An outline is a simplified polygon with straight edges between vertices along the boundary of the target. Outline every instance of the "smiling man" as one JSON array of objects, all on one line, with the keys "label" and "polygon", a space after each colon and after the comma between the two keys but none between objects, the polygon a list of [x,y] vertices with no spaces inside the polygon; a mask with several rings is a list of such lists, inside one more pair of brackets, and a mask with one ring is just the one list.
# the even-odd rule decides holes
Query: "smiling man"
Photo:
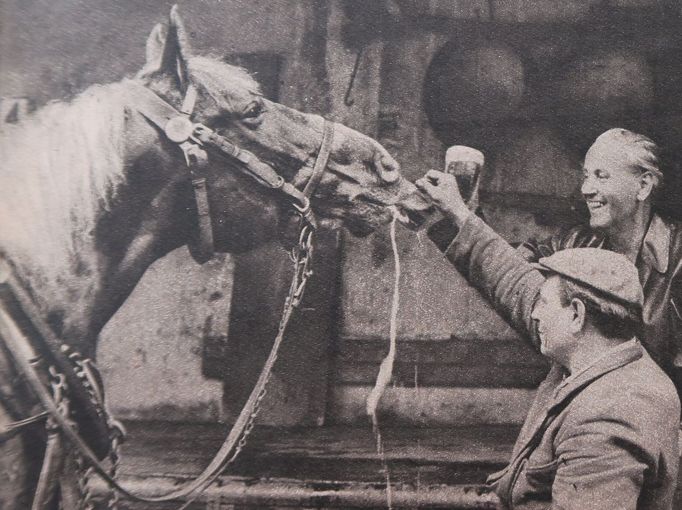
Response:
[{"label": "smiling man", "polygon": [[[682,395],[682,224],[658,212],[657,199],[665,184],[660,159],[660,148],[649,137],[621,128],[613,128],[600,135],[585,154],[581,192],[589,211],[589,223],[576,226],[546,240],[525,242],[518,250],[531,263],[562,249],[578,247],[599,247],[622,254],[635,264],[644,290],[643,325],[639,338],[649,353],[671,378]],[[430,236],[444,249],[456,235],[459,226],[453,221],[454,216],[446,214],[447,219],[434,226]],[[456,196],[443,196],[440,205],[451,209],[460,194]]]},{"label": "smiling man", "polygon": [[528,260],[533,261],[565,248],[590,246],[604,248],[624,255],[636,265],[644,291],[643,326],[640,339],[650,354],[674,381],[678,389],[678,393],[682,393],[682,280],[682,227],[679,222],[665,216],[657,211],[657,198],[664,186],[664,177],[661,167],[658,146],[648,137],[620,128],[613,128],[598,137],[585,156],[581,192],[589,212],[589,224],[577,226],[545,241],[529,241],[519,250]]},{"label": "smiling man", "polygon": [[637,268],[626,256],[597,248],[566,248],[532,264],[464,206],[454,177],[433,170],[417,183],[459,230],[454,239],[432,237],[463,276],[483,294],[503,317],[552,361],[551,369],[539,389],[513,450],[509,466],[489,478],[505,509],[672,509],[679,460],[678,441],[679,400],[673,384],[635,337],[641,328],[644,297]]}]

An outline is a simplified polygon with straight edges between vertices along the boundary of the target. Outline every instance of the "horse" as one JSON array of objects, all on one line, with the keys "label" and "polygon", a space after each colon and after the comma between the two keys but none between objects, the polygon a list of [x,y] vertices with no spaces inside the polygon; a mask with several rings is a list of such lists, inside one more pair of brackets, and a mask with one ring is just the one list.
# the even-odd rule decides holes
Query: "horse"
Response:
[{"label": "horse", "polygon": [[[288,221],[292,195],[300,199],[294,209],[310,219],[305,189],[312,209],[317,216],[340,220],[352,233],[363,235],[392,220],[391,206],[398,206],[414,219],[421,209],[414,185],[401,176],[399,165],[377,141],[346,126],[268,100],[262,95],[258,84],[248,72],[215,58],[193,54],[178,9],[172,8],[169,23],[156,25],[147,40],[145,65],[137,75],[112,84],[92,86],[68,102],[52,102],[19,123],[0,127],[3,159],[0,180],[0,256],[9,263],[12,273],[53,335],[81,360],[94,360],[99,332],[129,295],[151,263],[182,245],[190,245],[201,261],[207,246],[215,252],[240,253],[278,236]],[[0,507],[8,510],[31,508],[45,443],[43,420],[0,438]],[[16,381],[21,379],[4,343],[0,347],[0,430],[42,410],[29,389]],[[242,156],[237,163],[205,151],[197,137],[207,133],[233,144],[233,155]],[[176,122],[163,125],[152,113],[159,110],[177,112]],[[255,176],[234,168],[245,161],[266,171]],[[323,169],[316,161],[325,147]],[[276,169],[274,184],[265,178]],[[314,180],[314,190],[307,189]]]}]

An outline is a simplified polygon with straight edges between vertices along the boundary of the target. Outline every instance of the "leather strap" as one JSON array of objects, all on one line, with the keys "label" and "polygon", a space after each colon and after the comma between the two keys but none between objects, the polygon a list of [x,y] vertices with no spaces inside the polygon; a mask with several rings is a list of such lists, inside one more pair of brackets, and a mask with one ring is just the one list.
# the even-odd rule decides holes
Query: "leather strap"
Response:
[{"label": "leather strap", "polygon": [[6,441],[17,434],[25,427],[45,420],[48,416],[48,412],[42,412],[30,417],[12,422],[4,426],[0,430],[0,443]]},{"label": "leather strap", "polygon": [[304,188],[303,193],[309,198],[311,197],[320,182],[328,161],[331,151],[334,133],[335,124],[324,119],[322,140],[314,166],[312,174],[308,182]]},{"label": "leather strap", "polygon": [[139,98],[134,99],[136,109],[153,124],[163,131],[170,140],[178,144],[183,152],[189,169],[196,207],[198,231],[193,243],[187,243],[191,253],[196,262],[202,263],[211,259],[214,252],[214,235],[207,190],[207,179],[204,171],[207,162],[206,153],[196,144],[191,142],[190,138],[193,134],[194,126],[189,117],[193,111],[197,96],[196,88],[191,84],[186,91],[180,113],[156,94],[145,87],[140,86],[134,89]]},{"label": "leather strap", "polygon": [[[23,346],[21,352],[33,352],[33,359],[40,360],[31,339],[39,343],[40,354],[46,358],[47,363],[55,366],[59,372],[65,376],[69,391],[73,417],[82,430],[82,436],[94,453],[96,458],[104,459],[110,450],[110,431],[105,417],[101,415],[92,403],[90,397],[70,362],[62,351],[63,344],[56,336],[37,311],[33,302],[22,286],[14,277],[10,266],[5,259],[0,258],[0,311],[4,311],[18,327],[23,339]],[[0,333],[0,338],[8,344],[7,339]]]},{"label": "leather strap", "polygon": [[197,95],[197,91],[195,86],[190,83],[187,88],[183,101],[180,112],[190,117],[193,112],[196,103]]},{"label": "leather strap", "polygon": [[64,458],[63,456],[62,437],[58,429],[48,430],[46,447],[42,466],[32,505],[31,510],[49,510],[52,506],[53,498],[56,492]]}]

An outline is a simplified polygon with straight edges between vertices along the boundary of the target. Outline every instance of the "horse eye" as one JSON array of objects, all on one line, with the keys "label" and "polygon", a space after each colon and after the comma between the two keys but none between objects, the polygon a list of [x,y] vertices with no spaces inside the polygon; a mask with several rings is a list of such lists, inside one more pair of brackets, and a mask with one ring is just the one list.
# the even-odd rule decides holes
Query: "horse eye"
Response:
[{"label": "horse eye", "polygon": [[243,113],[243,118],[253,118],[257,117],[264,112],[264,104],[260,101],[253,101],[246,107]]}]

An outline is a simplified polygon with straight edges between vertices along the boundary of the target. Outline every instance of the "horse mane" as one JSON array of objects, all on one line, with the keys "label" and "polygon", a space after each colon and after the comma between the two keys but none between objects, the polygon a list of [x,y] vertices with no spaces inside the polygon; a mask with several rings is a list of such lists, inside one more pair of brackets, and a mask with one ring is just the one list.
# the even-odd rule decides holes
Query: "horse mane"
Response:
[{"label": "horse mane", "polygon": [[34,271],[38,270],[50,280],[54,280],[75,264],[78,251],[93,234],[99,212],[110,205],[117,188],[124,180],[123,156],[124,148],[125,98],[125,82],[103,86],[92,86],[69,103],[57,102],[49,104],[17,125],[4,125],[0,131],[0,152],[3,156],[0,175],[0,249],[17,265]]},{"label": "horse mane", "polygon": [[246,69],[226,63],[216,58],[198,56],[189,58],[188,62],[189,72],[196,82],[200,83],[209,95],[217,99],[229,98],[237,90],[242,90],[248,93],[260,95],[261,91],[259,84]]},{"label": "horse mane", "polygon": [[[52,102],[17,125],[7,124],[0,127],[0,152],[3,156],[0,175],[0,254],[4,253],[18,266],[33,272],[37,270],[50,281],[56,282],[60,275],[75,271],[77,265],[89,252],[83,249],[92,237],[99,215],[111,205],[119,185],[125,181],[124,166],[124,136],[127,89],[133,80],[126,80],[114,84],[90,87],[70,102]],[[246,70],[215,58],[194,56],[187,61],[191,78],[220,104],[236,93],[260,94],[259,85]],[[154,80],[155,74],[144,71],[137,75],[137,83]]]}]

